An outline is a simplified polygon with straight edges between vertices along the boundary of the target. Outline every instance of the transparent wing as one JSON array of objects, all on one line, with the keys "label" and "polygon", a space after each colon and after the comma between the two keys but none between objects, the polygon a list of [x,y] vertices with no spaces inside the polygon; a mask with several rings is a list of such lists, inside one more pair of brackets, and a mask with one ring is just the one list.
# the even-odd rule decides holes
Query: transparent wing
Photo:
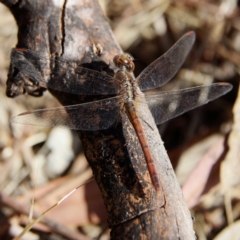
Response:
[{"label": "transparent wing", "polygon": [[21,114],[10,119],[11,122],[15,123],[33,125],[47,127],[53,127],[57,126],[64,127],[77,130],[94,131],[99,130],[103,130],[111,127],[115,123],[119,113],[119,97],[108,98],[108,99],[81,104],[68,106],[49,109],[44,109],[22,113]]},{"label": "transparent wing", "polygon": [[195,40],[195,32],[188,32],[177,42],[163,55],[152,63],[145,69],[140,74],[137,79],[140,88],[142,92],[143,91],[159,87],[168,82],[177,72],[185,60]]},{"label": "transparent wing", "polygon": [[57,81],[53,78],[51,82],[50,80],[47,84],[48,87],[54,89],[74,94],[87,95],[113,95],[119,93],[118,85],[116,84],[117,80],[111,76],[100,72],[94,71],[94,70],[82,67],[79,64],[76,68],[71,68],[66,70],[65,63],[62,67],[62,62],[58,62],[58,69],[56,79],[63,79],[63,81]]},{"label": "transparent wing", "polygon": [[[38,85],[43,86],[61,91],[75,94],[90,95],[110,95],[117,94],[119,91],[116,85],[116,80],[111,76],[101,72],[95,71],[91,69],[85,68],[75,61],[68,61],[61,58],[51,58],[49,62],[49,58],[41,54],[41,53],[26,49],[12,49],[11,56],[19,60],[15,62],[14,67],[26,77],[34,83],[38,82]],[[36,76],[37,72],[41,74],[48,75],[51,73],[51,80],[47,82],[44,79],[44,77],[36,79],[35,74]],[[50,64],[54,71],[54,75],[52,74],[50,68]],[[26,70],[26,66],[28,66],[27,69],[32,68],[30,72]]]},{"label": "transparent wing", "polygon": [[147,104],[148,102],[149,107],[157,125],[158,125],[184,113],[190,110],[205,104],[227,93],[232,89],[232,85],[227,83],[218,83],[208,86],[202,86],[184,89],[183,90],[164,92],[153,92],[145,93],[145,97]]}]

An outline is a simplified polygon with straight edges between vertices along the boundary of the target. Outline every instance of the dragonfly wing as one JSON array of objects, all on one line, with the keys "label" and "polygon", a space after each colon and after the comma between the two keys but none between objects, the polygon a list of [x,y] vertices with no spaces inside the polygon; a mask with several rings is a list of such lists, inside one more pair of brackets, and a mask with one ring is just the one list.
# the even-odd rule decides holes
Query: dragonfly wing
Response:
[{"label": "dragonfly wing", "polygon": [[53,127],[57,126],[64,127],[77,130],[90,131],[103,130],[111,127],[115,123],[119,113],[119,97],[114,97],[103,100],[87,103],[55,108],[38,110],[26,112],[11,118],[11,122],[15,123],[33,125],[45,127]]},{"label": "dragonfly wing", "polygon": [[[12,50],[11,56],[17,57],[22,61],[15,63],[14,67],[27,79],[31,81],[34,84],[46,86],[53,89],[74,94],[91,95],[111,95],[119,93],[117,87],[116,89],[114,78],[111,76],[101,72],[95,71],[94,70],[82,67],[80,63],[75,61],[68,61],[64,59],[60,58],[49,58],[45,55],[38,52],[26,49],[16,49],[18,48]],[[29,67],[25,68],[27,63],[27,66],[31,66],[32,70],[28,72]],[[38,78],[34,77],[37,73]]]},{"label": "dragonfly wing", "polygon": [[195,40],[195,32],[188,32],[177,42],[163,55],[152,63],[145,69],[141,73],[137,78],[140,89],[143,91],[159,87],[168,82],[177,72],[185,60]]},{"label": "dragonfly wing", "polygon": [[[54,89],[74,94],[87,95],[115,95],[119,92],[117,88],[116,81],[113,77],[103,73],[77,65],[76,68],[68,66],[66,70],[66,64],[62,62],[58,61],[58,67],[56,73],[57,73],[52,80],[47,83],[48,87]],[[56,81],[56,79],[63,79],[60,81]],[[70,63],[67,64],[70,65]]]},{"label": "dragonfly wing", "polygon": [[145,98],[147,102],[157,125],[158,125],[184,113],[190,110],[205,104],[227,93],[232,89],[232,85],[227,83],[218,83],[208,86],[202,86],[190,88],[185,89],[176,91],[163,92],[153,93],[155,92],[146,93]]}]

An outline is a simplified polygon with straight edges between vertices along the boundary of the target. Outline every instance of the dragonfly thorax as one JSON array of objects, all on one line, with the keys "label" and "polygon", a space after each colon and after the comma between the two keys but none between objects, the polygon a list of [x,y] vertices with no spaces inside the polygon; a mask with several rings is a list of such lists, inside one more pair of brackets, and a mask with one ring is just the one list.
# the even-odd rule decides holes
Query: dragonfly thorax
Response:
[{"label": "dragonfly thorax", "polygon": [[134,70],[135,66],[133,62],[133,57],[126,53],[124,54],[120,54],[115,56],[113,60],[115,66],[119,68],[115,75],[116,79],[118,79],[120,86],[122,96],[125,102],[133,101],[136,98],[137,94],[137,84],[136,80],[133,76],[132,73]]},{"label": "dragonfly thorax", "polygon": [[132,75],[132,74],[125,70],[120,69],[115,73],[115,77],[118,81],[120,86],[120,92],[124,101],[126,102],[131,101],[135,99],[137,95],[137,84],[136,80]]}]

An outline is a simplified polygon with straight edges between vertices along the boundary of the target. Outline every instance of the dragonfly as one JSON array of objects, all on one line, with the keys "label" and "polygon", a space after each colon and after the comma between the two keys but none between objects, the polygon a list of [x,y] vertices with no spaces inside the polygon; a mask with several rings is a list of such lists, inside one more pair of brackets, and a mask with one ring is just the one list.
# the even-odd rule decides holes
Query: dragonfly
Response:
[{"label": "dragonfly", "polygon": [[158,88],[170,80],[177,72],[185,60],[195,41],[195,32],[188,32],[179,39],[167,52],[144,69],[137,78],[132,77],[135,66],[132,57],[126,53],[117,55],[112,59],[117,69],[114,76],[82,67],[78,67],[75,72],[75,81],[63,81],[61,84],[56,81],[46,83],[47,87],[74,94],[93,95],[114,95],[104,99],[96,101],[67,106],[48,109],[43,109],[25,112],[11,118],[11,122],[17,123],[50,127],[61,126],[76,130],[91,131],[103,130],[112,127],[118,121],[120,112],[124,112],[128,117],[131,123],[134,128],[143,152],[151,181],[157,193],[161,191],[160,181],[157,173],[157,169],[154,158],[149,146],[145,131],[143,127],[143,116],[141,116],[139,109],[143,103],[147,105],[157,125],[182,114],[187,111],[193,109],[219,97],[227,93],[232,89],[232,85],[228,83],[217,83],[209,85],[189,88],[173,91],[160,91]]}]

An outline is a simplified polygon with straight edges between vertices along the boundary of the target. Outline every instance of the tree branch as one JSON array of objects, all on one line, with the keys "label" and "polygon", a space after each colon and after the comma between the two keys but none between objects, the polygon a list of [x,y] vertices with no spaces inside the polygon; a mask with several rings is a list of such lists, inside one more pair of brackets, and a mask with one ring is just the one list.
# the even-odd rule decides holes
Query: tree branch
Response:
[{"label": "tree branch", "polygon": [[[150,123],[144,124],[150,147],[157,162],[162,189],[162,195],[157,195],[150,179],[142,150],[135,132],[126,115],[122,113],[120,121],[114,126],[108,130],[92,132],[78,132],[84,147],[86,156],[102,194],[108,214],[109,227],[112,228],[111,235],[112,239],[140,239],[195,239],[190,213],[184,200],[182,193],[152,117],[148,109],[141,109]],[[121,51],[113,36],[112,32],[96,0],[80,1],[59,1],[57,7],[51,0],[45,1],[31,1],[23,0],[16,3],[4,0],[3,3],[10,8],[17,22],[19,28],[17,48],[25,48],[40,52],[47,61],[28,58],[24,51],[20,54],[12,54],[10,70],[7,85],[7,96],[14,97],[25,92],[37,97],[42,94],[45,87],[41,85],[40,78],[46,81],[64,81],[68,75],[71,80],[71,70],[67,69],[63,76],[63,62],[54,61],[49,57],[60,57],[68,60],[74,69],[77,65],[86,66],[96,70],[112,73],[114,69],[112,62],[113,57]],[[89,96],[76,96],[54,90],[52,92],[63,105],[74,104],[96,99]],[[100,48],[95,47],[100,46],[104,49],[102,54]],[[34,84],[29,86],[30,82]]]}]

